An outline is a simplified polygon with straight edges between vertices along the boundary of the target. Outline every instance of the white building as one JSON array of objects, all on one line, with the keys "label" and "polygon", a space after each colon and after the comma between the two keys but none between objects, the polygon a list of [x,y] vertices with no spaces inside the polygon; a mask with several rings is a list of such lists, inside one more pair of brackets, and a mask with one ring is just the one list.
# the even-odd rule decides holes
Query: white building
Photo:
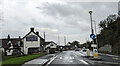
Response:
[{"label": "white building", "polygon": [[46,44],[46,49],[47,53],[55,53],[55,52],[57,48],[57,44],[55,42],[51,41],[52,42],[45,42]]},{"label": "white building", "polygon": [[37,53],[41,51],[42,49],[42,44],[44,44],[44,40],[39,34],[39,32],[34,32],[34,28],[30,28],[30,32],[26,35],[24,36],[22,40],[23,42],[23,50],[24,54]]}]

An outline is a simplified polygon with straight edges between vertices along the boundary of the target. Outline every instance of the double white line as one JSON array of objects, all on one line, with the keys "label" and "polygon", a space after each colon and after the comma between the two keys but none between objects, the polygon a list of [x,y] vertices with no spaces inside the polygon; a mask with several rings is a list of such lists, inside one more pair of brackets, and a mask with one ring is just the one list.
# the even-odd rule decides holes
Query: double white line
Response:
[{"label": "double white line", "polygon": [[56,56],[52,58],[46,65],[47,66],[51,64],[52,62],[52,61],[56,60],[54,59],[58,57]]}]

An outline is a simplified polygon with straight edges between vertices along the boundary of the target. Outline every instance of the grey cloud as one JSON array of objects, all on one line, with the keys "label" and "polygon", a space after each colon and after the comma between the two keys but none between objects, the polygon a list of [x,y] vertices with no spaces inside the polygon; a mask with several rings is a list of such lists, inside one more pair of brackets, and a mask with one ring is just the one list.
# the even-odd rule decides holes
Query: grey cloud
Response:
[{"label": "grey cloud", "polygon": [[[49,14],[56,17],[67,17],[73,15],[79,16],[83,14],[82,13],[81,10],[84,9],[80,7],[82,6],[74,7],[76,6],[71,6],[73,5],[68,3],[66,4],[51,4],[47,3],[43,5],[45,6],[44,7],[40,7],[38,8],[42,9],[43,13],[45,13],[49,15]],[[83,12],[84,12],[84,11],[83,10]],[[81,13],[80,14],[80,12],[81,12]]]},{"label": "grey cloud", "polygon": [[[3,36],[7,37],[5,36],[10,33],[12,36],[16,36],[16,37],[20,35],[24,36],[28,31],[29,33],[29,27],[32,26],[33,26],[39,30],[42,36],[43,36],[43,33],[45,30],[46,34],[47,40],[53,40],[57,42],[57,35],[60,34],[61,36],[61,40],[62,40],[64,35],[66,35],[68,37],[67,41],[80,40],[82,43],[85,42],[86,38],[88,38],[90,33],[90,22],[88,10],[93,10],[93,20],[97,20],[96,21],[98,25],[99,21],[103,19],[109,15],[109,14],[116,13],[117,8],[114,8],[117,6],[116,3],[106,3],[102,2],[98,3],[94,2],[95,3],[87,2],[66,2],[65,4],[53,3],[39,3],[36,1],[35,0],[34,4],[30,1],[21,2],[15,1],[16,4],[9,7],[10,6],[6,6],[4,13],[6,13],[4,16],[5,20],[4,18],[5,22],[3,28]],[[10,3],[12,2],[7,2],[8,5],[12,4]],[[9,28],[13,29],[11,30],[7,29]],[[20,6],[15,6],[18,5]]]}]

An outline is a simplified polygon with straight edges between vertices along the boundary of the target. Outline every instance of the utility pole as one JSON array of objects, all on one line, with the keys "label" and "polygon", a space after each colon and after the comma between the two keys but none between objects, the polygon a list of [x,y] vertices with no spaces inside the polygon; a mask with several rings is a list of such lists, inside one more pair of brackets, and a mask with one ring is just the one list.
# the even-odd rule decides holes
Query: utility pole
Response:
[{"label": "utility pole", "polygon": [[60,44],[60,38],[58,33],[58,44]]},{"label": "utility pole", "polygon": [[[44,44],[45,44],[46,40],[46,36],[44,31]],[[43,50],[44,51],[45,50],[44,45],[43,46],[42,44]],[[45,45],[45,46],[46,46],[47,45]]]},{"label": "utility pole", "polygon": [[44,34],[44,42],[46,40],[45,35],[45,31]]},{"label": "utility pole", "polygon": [[98,43],[97,32],[96,25],[96,21],[94,20],[95,31],[96,37],[96,41],[97,49],[98,51]]},{"label": "utility pole", "polygon": [[64,43],[66,46],[66,36],[64,36]]}]

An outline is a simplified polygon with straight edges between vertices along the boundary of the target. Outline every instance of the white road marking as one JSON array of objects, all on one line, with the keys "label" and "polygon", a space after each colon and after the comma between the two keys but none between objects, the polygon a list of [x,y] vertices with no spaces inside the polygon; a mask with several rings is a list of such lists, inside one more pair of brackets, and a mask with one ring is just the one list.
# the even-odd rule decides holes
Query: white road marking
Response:
[{"label": "white road marking", "polygon": [[62,59],[62,57],[59,58]]},{"label": "white road marking", "polygon": [[112,59],[118,60],[118,58],[114,58]]},{"label": "white road marking", "polygon": [[73,57],[60,57],[60,59],[76,59]]},{"label": "white road marking", "polygon": [[85,55],[79,52],[78,52],[81,56],[85,56]]},{"label": "white road marking", "polygon": [[71,63],[74,61],[69,61]]},{"label": "white road marking", "polygon": [[72,59],[75,59],[73,56]]},{"label": "white road marking", "polygon": [[53,57],[46,65],[47,66],[52,63],[52,61],[56,60],[54,59],[58,57],[57,56]]},{"label": "white road marking", "polygon": [[82,60],[78,60],[80,61],[87,65],[89,65],[86,61]]}]

